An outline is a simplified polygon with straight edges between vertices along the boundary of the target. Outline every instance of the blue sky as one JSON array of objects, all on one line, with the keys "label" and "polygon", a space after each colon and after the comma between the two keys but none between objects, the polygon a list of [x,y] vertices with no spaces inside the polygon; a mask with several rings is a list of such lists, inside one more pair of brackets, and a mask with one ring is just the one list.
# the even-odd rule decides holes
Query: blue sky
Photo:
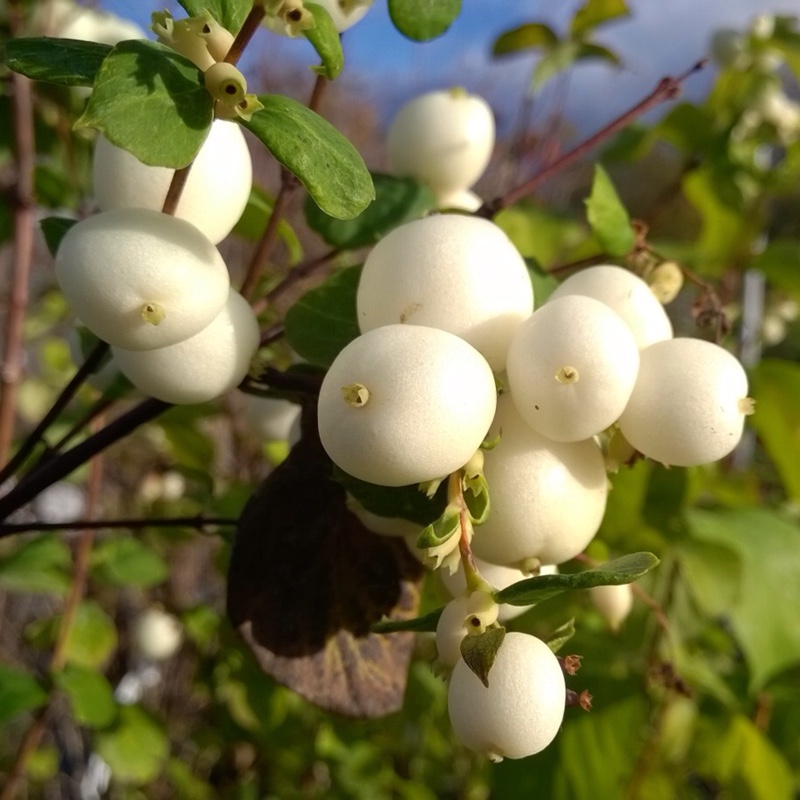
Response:
[{"label": "blue sky", "polygon": [[[385,121],[403,101],[422,91],[457,84],[484,95],[491,102],[501,121],[511,118],[526,87],[533,59],[523,55],[492,62],[489,55],[492,42],[501,32],[524,22],[542,21],[563,31],[581,0],[464,0],[462,13],[448,33],[436,41],[420,44],[405,39],[392,27],[384,0],[376,0],[373,10],[344,36],[346,63],[344,79],[376,103]],[[629,0],[631,17],[607,25],[598,32],[597,40],[615,50],[623,60],[622,68],[587,63],[576,68],[570,80],[565,112],[578,128],[585,131],[604,124],[652,89],[663,75],[680,73],[707,52],[711,32],[721,27],[743,28],[757,13],[800,14],[799,0]],[[273,61],[288,58],[314,63],[314,55],[305,41],[282,39],[266,32],[260,33],[259,53]],[[136,3],[106,0],[101,5],[146,26],[151,12],[167,7],[178,8],[174,1],[144,0]],[[686,88],[689,97],[699,98],[711,83],[711,72],[693,78]]]}]

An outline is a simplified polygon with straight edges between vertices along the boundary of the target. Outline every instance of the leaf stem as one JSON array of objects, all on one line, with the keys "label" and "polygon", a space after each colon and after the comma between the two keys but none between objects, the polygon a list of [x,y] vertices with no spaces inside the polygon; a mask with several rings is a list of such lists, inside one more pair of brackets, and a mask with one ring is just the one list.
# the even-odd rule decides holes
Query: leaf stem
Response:
[{"label": "leaf stem", "polygon": [[662,103],[677,98],[682,90],[682,85],[687,79],[705,66],[707,59],[701,59],[682,74],[676,77],[667,76],[661,79],[655,89],[638,103],[578,145],[539,171],[530,178],[501,197],[486,203],[476,212],[477,216],[492,218],[502,210],[530,194],[542,184],[567,167],[579,160],[598,145],[629,125],[649,110]]},{"label": "leaf stem", "polygon": [[465,578],[467,593],[470,594],[475,591],[486,590],[492,591],[477,569],[471,547],[471,539],[473,530],[466,503],[463,496],[462,475],[461,469],[449,474],[448,481],[448,504],[459,506],[459,524],[460,530],[458,547]]}]

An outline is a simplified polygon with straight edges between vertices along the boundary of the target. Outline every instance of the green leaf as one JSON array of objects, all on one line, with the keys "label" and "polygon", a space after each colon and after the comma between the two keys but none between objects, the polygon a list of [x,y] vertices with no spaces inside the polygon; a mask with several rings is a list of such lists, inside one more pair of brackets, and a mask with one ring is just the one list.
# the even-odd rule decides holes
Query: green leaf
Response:
[{"label": "green leaf", "polygon": [[429,525],[443,513],[446,503],[446,484],[442,484],[433,498],[429,498],[415,485],[399,487],[384,487],[359,480],[335,467],[333,478],[342,485],[368,511],[383,517],[399,517],[416,523],[423,527]]},{"label": "green leaf", "polygon": [[137,705],[120,706],[118,720],[111,729],[97,732],[94,737],[94,746],[97,753],[109,766],[115,779],[123,783],[141,785],[151,782],[158,777],[169,755],[169,742],[162,724]]},{"label": "green leaf", "polygon": [[132,40],[119,43],[104,61],[85,111],[75,124],[76,128],[89,127],[98,129],[114,144],[129,151],[145,164],[169,167],[175,169],[187,166],[198,152],[206,137],[213,118],[213,99],[205,88],[202,73],[194,64],[168,47],[151,41]]},{"label": "green leaf", "polygon": [[327,121],[301,104],[282,95],[259,95],[259,100],[265,107],[254,113],[250,121],[241,123],[258,138],[281,164],[299,179],[314,200],[325,213],[341,219],[349,219],[360,214],[376,196],[371,177],[361,156],[355,147]]},{"label": "green leaf", "polygon": [[345,346],[360,335],[356,314],[356,294],[362,266],[356,266],[338,271],[320,286],[309,291],[289,309],[285,319],[286,336],[291,347],[303,358],[312,363],[328,367]]},{"label": "green leaf", "polygon": [[576,60],[580,61],[594,59],[606,61],[613,65],[618,66],[622,63],[618,55],[608,48],[603,46],[591,43],[582,43],[579,48],[576,55]]},{"label": "green leaf", "polygon": [[543,575],[524,580],[494,593],[494,599],[499,604],[507,603],[518,606],[531,605],[556,596],[565,592],[602,585],[618,585],[632,583],[657,566],[660,560],[651,553],[641,552],[624,556],[592,569],[570,574]]},{"label": "green leaf", "polygon": [[461,641],[460,650],[463,660],[472,671],[488,689],[489,683],[489,673],[495,661],[499,649],[505,637],[506,631],[503,626],[489,628],[481,634],[468,634]]},{"label": "green leaf", "polygon": [[55,257],[61,241],[71,227],[77,223],[77,220],[68,218],[58,217],[46,217],[39,222],[50,254]]},{"label": "green leaf", "polygon": [[333,80],[341,73],[344,63],[344,58],[339,34],[329,12],[322,6],[316,3],[307,2],[303,5],[313,15],[315,26],[302,32],[312,45],[322,60],[322,65],[311,69],[318,74],[323,75],[329,80]]},{"label": "green leaf", "polygon": [[461,0],[389,0],[388,4],[390,17],[397,30],[406,37],[415,41],[425,41],[439,37],[446,32],[461,11]]},{"label": "green leaf", "polygon": [[252,0],[178,0],[179,4],[184,8],[190,17],[201,16],[205,9],[209,11],[214,19],[234,35],[239,31],[253,5]]},{"label": "green leaf", "polygon": [[492,55],[496,57],[519,52],[523,50],[541,48],[549,49],[557,44],[558,38],[555,32],[547,25],[540,23],[528,23],[507,31],[500,35],[493,44]]},{"label": "green leaf", "polygon": [[68,664],[63,670],[54,675],[55,684],[64,691],[69,699],[75,720],[78,724],[93,728],[104,728],[113,722],[117,712],[117,705],[115,701],[112,688],[105,676],[96,670]]},{"label": "green leaf", "polygon": [[800,300],[800,243],[795,239],[773,239],[763,251],[754,258],[750,265],[751,268],[762,271],[771,285],[791,295],[796,299]]},{"label": "green leaf", "polygon": [[747,421],[757,432],[768,454],[777,469],[787,494],[795,502],[800,501],[800,460],[796,457],[800,449],[800,408],[796,399],[800,396],[800,367],[797,363],[775,359],[764,359],[751,373],[751,393],[756,399],[756,412]]},{"label": "green leaf", "polygon": [[445,607],[443,606],[422,616],[406,620],[385,620],[373,624],[371,630],[375,633],[389,633],[405,631],[426,632],[436,632],[439,619]]},{"label": "green leaf", "polygon": [[0,663],[0,725],[24,712],[31,711],[44,705],[48,698],[47,693],[33,676],[23,671],[4,665]]},{"label": "green leaf", "polygon": [[38,592],[59,595],[64,594],[69,586],[69,573],[72,561],[69,547],[61,540],[51,535],[45,535],[27,542],[19,547],[16,551],[0,560],[0,588],[9,591],[32,593]]},{"label": "green leaf", "polygon": [[547,641],[548,646],[552,652],[556,653],[576,634],[575,623],[575,619],[572,618],[556,629]]},{"label": "green leaf", "polygon": [[379,173],[373,173],[372,178],[375,189],[375,200],[358,216],[349,220],[337,219],[326,214],[309,198],[305,205],[305,214],[308,225],[328,243],[339,249],[356,249],[374,244],[394,228],[421,217],[437,204],[432,191],[410,178],[399,178]]},{"label": "green leaf", "polygon": [[116,538],[107,540],[96,547],[93,553],[93,565],[95,576],[113,585],[120,586],[133,586],[148,588],[164,582],[168,576],[169,572],[167,565],[163,558],[151,548],[139,540],[131,538]]},{"label": "green leaf", "polygon": [[606,253],[612,256],[622,256],[627,254],[633,246],[635,237],[627,211],[622,204],[608,175],[598,163],[595,167],[593,183],[590,195],[585,202],[587,209],[587,219],[600,244]]},{"label": "green leaf", "polygon": [[786,555],[796,553],[800,539],[800,526],[770,511],[758,509],[738,509],[734,511],[707,511],[695,510],[688,512],[688,522],[693,536],[698,540],[730,549],[739,556],[741,567],[741,582],[737,600],[726,609],[736,637],[743,651],[750,670],[750,693],[755,694],[781,671],[800,663],[800,630],[796,623],[796,611],[800,606],[800,561]]},{"label": "green leaf", "polygon": [[531,78],[531,88],[537,92],[556,75],[570,68],[578,56],[580,49],[580,43],[567,40],[559,42],[547,51],[538,62]]},{"label": "green leaf", "polygon": [[[260,240],[265,230],[274,208],[274,198],[261,188],[254,185],[251,190],[250,196],[241,217],[234,228],[233,233],[249,240],[256,241]],[[278,236],[284,244],[288,251],[290,264],[295,265],[303,256],[303,247],[294,229],[284,218],[278,224]],[[312,207],[318,208],[311,202]]]},{"label": "green leaf", "polygon": [[90,669],[96,669],[108,659],[117,645],[117,633],[113,622],[99,604],[92,600],[84,600],[79,605],[66,641],[65,651],[67,663]]},{"label": "green leaf", "polygon": [[3,43],[3,58],[9,69],[35,80],[44,81],[65,86],[78,86],[91,87],[104,60],[112,50],[109,45],[68,39],[41,38],[30,38],[8,39]]},{"label": "green leaf", "polygon": [[587,0],[573,17],[570,29],[571,38],[582,38],[593,28],[615,19],[630,15],[625,0]]}]

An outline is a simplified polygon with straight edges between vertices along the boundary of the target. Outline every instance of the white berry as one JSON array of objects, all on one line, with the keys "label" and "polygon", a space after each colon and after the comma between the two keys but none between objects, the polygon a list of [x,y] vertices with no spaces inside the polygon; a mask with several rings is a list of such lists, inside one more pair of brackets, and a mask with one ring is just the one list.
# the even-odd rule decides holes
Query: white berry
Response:
[{"label": "white berry", "polygon": [[253,311],[241,295],[230,289],[228,301],[221,312],[207,327],[193,337],[168,347],[147,351],[134,351],[112,348],[112,354],[117,365],[133,384],[146,394],[170,403],[185,404],[207,402],[236,387],[246,375],[252,358],[259,344],[259,327]]},{"label": "white berry", "polygon": [[486,101],[461,89],[432,91],[417,97],[404,106],[395,117],[389,129],[387,145],[390,168],[394,174],[413,177],[438,193],[452,192],[470,188],[484,172],[490,160],[495,140],[495,126],[493,113]]},{"label": "white berry", "polygon": [[[218,119],[213,124],[192,166],[175,213],[177,217],[191,222],[216,244],[227,236],[241,216],[249,197],[252,181],[252,162],[245,138],[238,124]],[[175,171],[165,167],[145,165],[129,152],[110,143],[104,136],[100,135],[96,141],[93,165],[93,183],[95,199],[101,210],[128,208],[145,208],[161,211]]]},{"label": "white berry", "polygon": [[542,435],[557,441],[581,441],[600,433],[619,418],[632,392],[639,366],[639,351],[633,335],[621,318],[605,304],[586,296],[568,295],[549,302],[540,308],[518,328],[509,351],[507,369],[510,390],[518,410],[527,423]]},{"label": "white berry", "polygon": [[565,280],[550,296],[550,300],[573,294],[591,297],[604,303],[614,311],[629,325],[640,349],[655,342],[673,338],[672,325],[662,305],[646,282],[631,271],[616,266],[602,265],[582,270]]},{"label": "white berry", "polygon": [[509,632],[505,636],[488,676],[489,686],[485,687],[462,659],[458,660],[452,675],[448,692],[449,715],[455,734],[467,747],[496,761],[506,758],[522,758],[540,752],[553,741],[561,725],[565,711],[566,689],[563,672],[557,658],[543,641],[524,633]]},{"label": "white berry", "polygon": [[137,616],[133,624],[131,633],[132,637],[131,644],[138,654],[150,660],[157,661],[169,658],[176,653],[180,646],[183,638],[183,631],[180,621],[172,615],[157,608],[149,608]]},{"label": "white berry", "polygon": [[495,413],[496,393],[492,371],[482,356],[462,339],[438,329],[407,325],[390,325],[367,332],[350,343],[339,353],[324,379],[319,396],[319,430],[322,443],[332,460],[343,470],[360,479],[387,487],[414,484],[442,477],[462,467],[478,449]]},{"label": "white berry", "polygon": [[153,210],[139,209],[122,209],[97,214],[74,225],[62,239],[55,261],[56,277],[71,309],[96,336],[112,345],[134,350],[165,347],[195,335],[219,313],[227,301],[230,280],[225,263],[215,246],[190,223]]},{"label": "white berry", "polygon": [[503,370],[512,337],[519,326],[533,311],[533,289],[523,258],[502,230],[488,220],[457,214],[440,214],[408,223],[394,230],[378,243],[368,256],[362,272],[357,295],[357,310],[359,325],[362,333],[393,322],[440,328],[463,338],[480,352],[495,371]]},{"label": "white berry", "polygon": [[753,411],[753,403],[747,396],[747,378],[743,368],[736,358],[723,348],[710,342],[692,338],[679,338],[654,344],[642,351],[639,376],[628,404],[619,421],[621,431],[630,444],[645,455],[664,464],[678,466],[689,466],[713,462],[729,454],[738,443],[742,435],[745,416]]},{"label": "white berry", "polygon": [[613,631],[617,631],[632,609],[633,603],[633,592],[630,584],[623,584],[619,585],[604,585],[593,587],[589,590],[590,599],[595,607]]}]

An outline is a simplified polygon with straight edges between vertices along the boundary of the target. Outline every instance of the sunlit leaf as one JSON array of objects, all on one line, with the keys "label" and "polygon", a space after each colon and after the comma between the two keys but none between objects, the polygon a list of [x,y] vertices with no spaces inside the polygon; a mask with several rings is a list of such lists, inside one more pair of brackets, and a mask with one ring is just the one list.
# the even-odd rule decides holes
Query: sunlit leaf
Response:
[{"label": "sunlit leaf", "polygon": [[360,214],[376,196],[371,177],[361,156],[354,146],[327,121],[300,103],[282,95],[260,95],[258,99],[265,107],[254,113],[250,121],[241,123],[258,138],[281,164],[299,179],[313,199],[325,213],[340,219],[349,219]]},{"label": "sunlit leaf", "polygon": [[461,11],[461,0],[388,0],[389,14],[394,25],[403,35],[415,41],[426,41],[440,36],[446,32]]},{"label": "sunlit leaf", "polygon": [[313,27],[303,31],[303,35],[308,39],[320,57],[322,65],[311,69],[333,81],[341,72],[344,64],[344,58],[339,34],[329,12],[323,6],[316,3],[307,2],[304,7],[313,15],[315,23]]},{"label": "sunlit leaf", "polygon": [[[261,238],[265,230],[274,207],[274,198],[268,195],[266,191],[257,186],[253,186],[246,206],[239,220],[233,230],[233,234],[241,236],[247,239],[256,241]],[[289,252],[290,265],[297,263],[303,255],[303,247],[294,229],[287,220],[282,219],[278,226],[278,236]]]},{"label": "sunlit leaf", "polygon": [[68,86],[78,86],[91,87],[104,60],[113,48],[105,44],[67,39],[43,38],[29,38],[7,39],[3,44],[3,59],[9,68],[32,79]]},{"label": "sunlit leaf", "polygon": [[205,9],[209,11],[214,19],[218,21],[221,25],[234,34],[238,32],[253,5],[252,0],[177,0],[186,11],[188,16],[201,16]]},{"label": "sunlit leaf", "polygon": [[119,43],[103,62],[86,109],[75,124],[76,128],[90,127],[99,130],[115,145],[129,151],[145,164],[177,168],[188,166],[205,140],[213,118],[213,99],[204,86],[202,73],[193,63],[170,48],[155,42],[143,40],[131,40]]},{"label": "sunlit leaf", "polygon": [[588,0],[578,10],[573,17],[571,25],[571,37],[580,38],[593,28],[615,19],[629,15],[629,11],[625,0]]},{"label": "sunlit leaf", "polygon": [[113,722],[117,712],[117,707],[111,686],[103,674],[94,669],[89,669],[73,665],[68,665],[54,676],[55,684],[64,691],[69,700],[75,721],[80,725],[95,728],[106,727]]},{"label": "sunlit leaf", "polygon": [[612,256],[622,256],[628,253],[634,244],[634,235],[627,210],[621,202],[612,182],[605,170],[598,163],[595,167],[593,183],[590,195],[586,200],[587,218],[592,230],[606,253]]}]

